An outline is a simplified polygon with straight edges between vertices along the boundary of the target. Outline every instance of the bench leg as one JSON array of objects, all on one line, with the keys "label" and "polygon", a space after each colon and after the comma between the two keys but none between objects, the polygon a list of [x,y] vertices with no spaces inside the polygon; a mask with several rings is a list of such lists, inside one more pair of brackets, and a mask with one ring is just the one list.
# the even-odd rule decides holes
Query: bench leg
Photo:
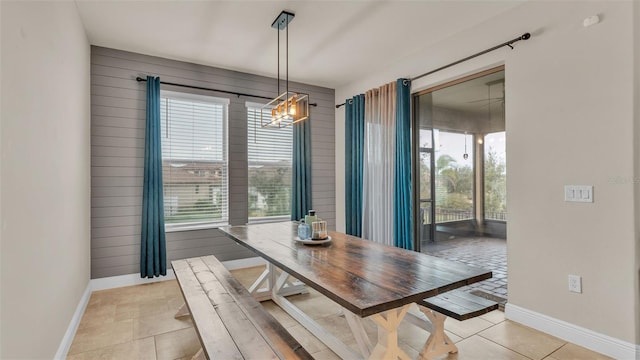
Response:
[{"label": "bench leg", "polygon": [[419,306],[420,310],[425,314],[432,324],[433,330],[419,355],[419,359],[424,360],[432,359],[446,353],[457,353],[458,349],[450,338],[449,338],[444,331],[444,323],[446,319],[446,316],[423,306]]},{"label": "bench leg", "polygon": [[409,308],[411,304],[407,304],[400,308],[389,310],[382,313],[376,314],[370,317],[378,326],[378,342],[368,359],[398,359],[409,360],[410,358],[398,345],[398,328]]},{"label": "bench leg", "polygon": [[174,318],[177,318],[185,316],[190,315],[190,313],[186,303],[183,303],[178,310],[174,316]]},{"label": "bench leg", "polygon": [[190,359],[193,360],[207,360],[207,359],[202,348],[200,348],[200,350]]}]

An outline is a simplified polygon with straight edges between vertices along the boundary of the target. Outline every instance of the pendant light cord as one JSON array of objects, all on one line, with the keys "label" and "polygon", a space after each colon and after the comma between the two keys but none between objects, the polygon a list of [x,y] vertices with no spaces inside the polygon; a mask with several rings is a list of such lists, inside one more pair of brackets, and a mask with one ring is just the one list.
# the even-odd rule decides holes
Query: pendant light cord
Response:
[{"label": "pendant light cord", "polygon": [[276,96],[280,96],[280,90],[279,92],[280,86],[280,32],[279,34],[280,29],[278,27],[277,32],[277,92]]},{"label": "pendant light cord", "polygon": [[[289,85],[288,78],[288,42],[289,44],[288,29],[289,28],[287,25],[286,30],[286,89],[287,95],[286,97],[288,97],[289,88],[288,85]],[[288,14],[287,16],[287,21],[288,19]],[[286,98],[284,99],[287,100]]]}]

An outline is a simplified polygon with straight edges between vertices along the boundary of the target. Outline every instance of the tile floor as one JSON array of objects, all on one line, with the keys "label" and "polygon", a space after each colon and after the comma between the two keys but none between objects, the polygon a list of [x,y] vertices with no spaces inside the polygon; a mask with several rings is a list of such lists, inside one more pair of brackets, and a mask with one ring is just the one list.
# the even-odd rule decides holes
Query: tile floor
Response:
[{"label": "tile floor", "polygon": [[507,251],[505,239],[482,237],[456,237],[450,239],[433,242],[423,242],[421,250],[423,253],[461,262],[471,266],[481,267],[493,271],[493,277],[484,281],[473,284],[463,288],[464,291],[473,292],[477,295],[477,291],[490,295],[489,299],[499,302],[503,310],[506,303],[508,294],[507,281]]},{"label": "tile floor", "polygon": [[[175,279],[149,284],[93,292],[69,352],[67,360],[86,359],[188,359],[200,349],[197,336],[188,318],[174,319],[173,315],[182,302],[182,297]],[[445,326],[449,337],[458,345],[459,353],[442,357],[442,359],[535,359],[558,360],[579,359],[592,360],[609,358],[591,351],[505,319],[501,311],[494,312],[462,322],[448,318]],[[357,347],[338,306],[312,289],[310,293],[290,297],[291,301],[304,310],[320,323],[331,329],[349,345]],[[334,353],[271,301],[262,304],[317,359],[339,359]],[[411,357],[416,358],[426,338],[428,333],[410,324],[402,324],[399,333],[400,345]],[[232,271],[243,284],[247,285],[262,271],[261,267]],[[376,328],[372,322],[365,320],[365,328],[371,337],[375,338]]]}]

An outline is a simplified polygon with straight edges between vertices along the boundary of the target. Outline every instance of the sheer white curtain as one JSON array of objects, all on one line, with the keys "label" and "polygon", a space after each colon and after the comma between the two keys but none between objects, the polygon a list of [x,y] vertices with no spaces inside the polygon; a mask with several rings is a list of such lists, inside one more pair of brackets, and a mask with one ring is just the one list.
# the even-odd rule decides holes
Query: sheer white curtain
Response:
[{"label": "sheer white curtain", "polygon": [[377,242],[393,246],[393,225],[395,140],[396,82],[392,82],[376,89],[369,90],[365,95],[365,124],[363,158],[363,208],[362,237]]}]

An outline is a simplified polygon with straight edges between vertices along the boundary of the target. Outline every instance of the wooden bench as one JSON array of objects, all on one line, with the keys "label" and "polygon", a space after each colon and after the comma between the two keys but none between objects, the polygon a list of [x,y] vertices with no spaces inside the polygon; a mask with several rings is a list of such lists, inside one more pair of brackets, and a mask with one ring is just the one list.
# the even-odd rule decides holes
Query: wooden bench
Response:
[{"label": "wooden bench", "polygon": [[273,316],[266,311],[214,256],[194,258],[172,261],[172,266],[183,295],[185,302],[175,317],[191,314],[202,348],[192,359],[314,359],[286,330]]},{"label": "wooden bench", "polygon": [[[425,299],[417,303],[420,310],[429,320],[432,326],[424,326],[424,321],[410,321],[431,333],[420,354],[420,359],[431,359],[446,353],[456,353],[458,350],[452,340],[448,337],[444,331],[444,323],[447,316],[455,319],[461,321],[476,317],[498,309],[498,303],[460,290],[454,290],[436,296]],[[414,315],[412,319],[417,319]]]}]

